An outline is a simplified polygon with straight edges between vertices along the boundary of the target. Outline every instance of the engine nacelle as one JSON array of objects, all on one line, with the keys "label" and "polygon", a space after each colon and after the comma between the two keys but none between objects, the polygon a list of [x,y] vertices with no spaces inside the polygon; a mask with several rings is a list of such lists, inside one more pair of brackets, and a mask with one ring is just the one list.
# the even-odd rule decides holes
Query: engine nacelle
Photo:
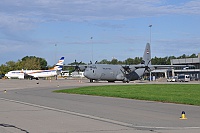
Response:
[{"label": "engine nacelle", "polygon": [[122,80],[126,77],[123,76],[125,75],[121,73],[122,74],[118,74],[116,78],[118,80]]},{"label": "engine nacelle", "polygon": [[84,71],[86,68],[86,66],[79,66],[80,71]]},{"label": "engine nacelle", "polygon": [[136,71],[134,70],[138,69],[132,66],[130,66],[130,70],[132,71]]}]

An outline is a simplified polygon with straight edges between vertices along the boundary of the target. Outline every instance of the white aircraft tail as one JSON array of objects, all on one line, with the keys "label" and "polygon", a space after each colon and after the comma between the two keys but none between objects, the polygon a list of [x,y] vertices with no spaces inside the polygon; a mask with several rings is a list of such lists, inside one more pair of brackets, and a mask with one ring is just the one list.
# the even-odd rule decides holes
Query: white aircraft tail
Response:
[{"label": "white aircraft tail", "polygon": [[57,64],[55,65],[58,66],[63,66],[64,61],[64,57],[61,57]]},{"label": "white aircraft tail", "polygon": [[50,70],[62,70],[64,61],[64,57],[61,57],[59,61],[57,62],[56,66],[52,69]]}]

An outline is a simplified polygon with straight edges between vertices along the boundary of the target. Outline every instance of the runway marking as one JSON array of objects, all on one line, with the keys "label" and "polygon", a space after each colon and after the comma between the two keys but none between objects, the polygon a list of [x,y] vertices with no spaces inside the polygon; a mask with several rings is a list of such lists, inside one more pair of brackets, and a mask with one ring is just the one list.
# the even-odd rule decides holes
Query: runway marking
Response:
[{"label": "runway marking", "polygon": [[113,120],[99,117],[94,116],[80,113],[72,112],[73,111],[62,110],[50,107],[43,106],[29,103],[24,102],[20,101],[13,100],[4,98],[0,98],[0,100],[1,100],[17,103],[26,105],[36,107],[45,109],[54,111],[58,112],[65,113],[73,115],[82,117],[90,119],[92,119],[105,122],[114,124],[127,127],[143,130],[147,130],[152,129],[150,130],[157,129],[157,130],[160,129],[160,130],[163,129],[175,130],[190,129],[200,129],[200,127],[159,127],[143,126],[136,126],[132,124],[118,121]]}]

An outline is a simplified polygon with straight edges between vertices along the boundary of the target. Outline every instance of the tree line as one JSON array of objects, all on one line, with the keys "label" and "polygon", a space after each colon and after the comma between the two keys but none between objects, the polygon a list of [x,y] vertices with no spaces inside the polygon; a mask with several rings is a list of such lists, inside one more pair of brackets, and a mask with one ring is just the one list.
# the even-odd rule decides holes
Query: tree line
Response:
[{"label": "tree line", "polygon": [[13,61],[9,61],[4,64],[3,63],[0,67],[0,74],[4,74],[8,72],[8,71],[15,70],[23,70],[21,69],[27,70],[25,69],[30,70],[43,70],[48,69],[47,62],[44,58],[37,57],[33,56],[26,56],[24,57],[20,60],[16,61],[18,62]]},{"label": "tree line", "polygon": [[[16,62],[12,61],[5,62],[7,63],[1,65],[0,68],[0,74],[4,74],[8,72],[8,71],[15,70],[23,70],[21,69],[28,70],[43,70],[48,69],[53,66],[47,66],[47,61],[43,58],[32,56],[26,56]],[[151,61],[153,65],[168,65],[172,64],[170,62],[171,59],[175,59],[192,58],[196,58],[198,57],[196,54],[188,55],[183,54],[183,55],[177,57],[173,56],[168,56],[161,58],[163,57],[157,57],[155,56]],[[141,63],[142,59],[142,57],[136,57],[134,58],[127,58],[126,60],[122,61],[116,60],[118,59],[113,59],[110,61],[106,59],[104,59],[101,61],[96,63],[101,64],[124,64],[128,65],[137,64]],[[78,63],[76,62],[72,62],[74,63],[70,63],[67,65],[74,65]],[[86,63],[80,63],[83,64],[88,64]],[[69,69],[69,68],[63,68],[65,69]]]},{"label": "tree line", "polygon": [[[183,55],[177,57],[173,56],[168,56],[161,58],[163,57],[156,57],[155,55],[155,57],[151,59],[151,63],[154,65],[169,65],[171,64],[170,60],[173,59],[177,59],[192,58],[197,58],[198,56],[196,54],[188,55],[183,54]],[[128,58],[124,61],[120,61],[116,59],[111,59],[113,60],[109,61],[105,59],[104,59],[101,61],[97,63],[101,64],[126,64],[128,65],[137,64],[141,63],[142,59],[142,57],[136,57],[134,58]]]}]

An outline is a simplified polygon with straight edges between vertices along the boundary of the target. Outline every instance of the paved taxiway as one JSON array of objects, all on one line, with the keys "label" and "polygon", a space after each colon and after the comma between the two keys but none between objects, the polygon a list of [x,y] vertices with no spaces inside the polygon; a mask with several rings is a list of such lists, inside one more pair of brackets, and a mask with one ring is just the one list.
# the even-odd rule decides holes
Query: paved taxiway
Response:
[{"label": "paved taxiway", "polygon": [[[177,133],[188,132],[193,132],[195,133],[200,132],[200,125],[199,106],[194,106],[164,103],[144,101],[116,98],[112,98],[93,96],[62,94],[52,93],[52,90],[67,88],[72,88],[77,86],[94,85],[104,85],[104,82],[96,83],[89,83],[85,80],[81,81],[77,80],[54,80],[50,81],[40,80],[39,85],[37,80],[32,81],[28,80],[0,80],[0,132],[7,133],[61,133],[82,133],[86,132],[103,133],[131,133],[133,132],[138,133],[155,132],[164,133],[173,132]],[[180,120],[181,113],[184,109],[186,113],[187,120]],[[115,84],[122,84],[120,83],[114,83]],[[109,83],[111,86],[113,83]]]}]

